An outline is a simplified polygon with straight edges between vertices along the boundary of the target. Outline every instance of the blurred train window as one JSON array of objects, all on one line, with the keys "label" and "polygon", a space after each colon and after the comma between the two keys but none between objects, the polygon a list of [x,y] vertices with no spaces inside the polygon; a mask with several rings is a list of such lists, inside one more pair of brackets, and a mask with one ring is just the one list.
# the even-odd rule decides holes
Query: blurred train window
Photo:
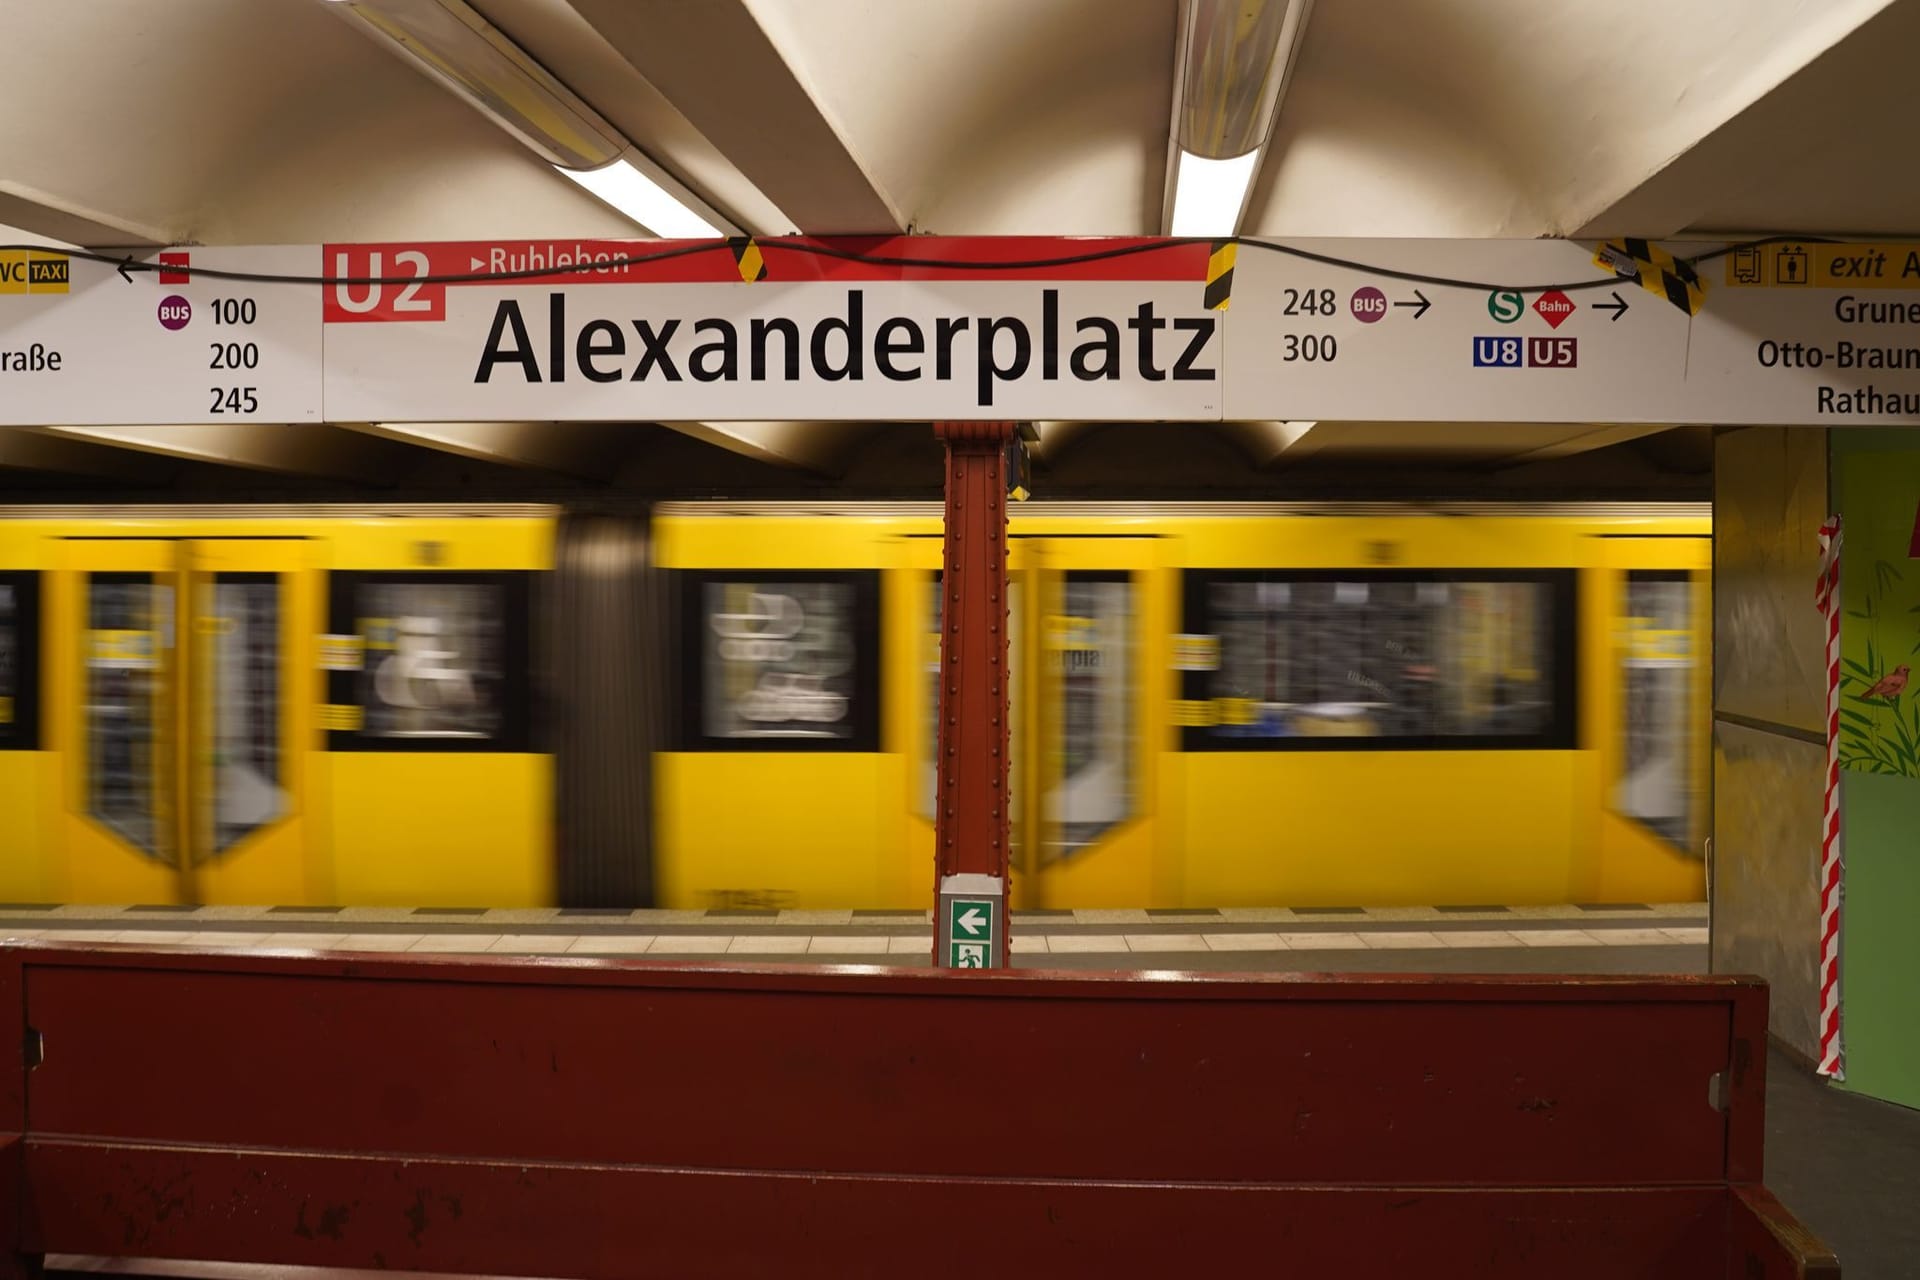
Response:
[{"label": "blurred train window", "polygon": [[358,639],[359,657],[355,669],[332,672],[329,701],[357,713],[358,727],[331,729],[330,748],[384,751],[529,751],[529,710],[532,674],[530,586],[527,573],[365,572],[332,574],[331,630]]},{"label": "blurred train window", "polygon": [[171,812],[162,775],[168,764],[171,727],[168,669],[174,657],[174,588],[143,573],[96,573],[87,577],[86,704],[88,813],[143,852],[156,857],[168,856],[160,839]]},{"label": "blurred train window", "polygon": [[1186,749],[1571,749],[1575,743],[1575,576],[1573,571],[1315,571],[1258,573],[1190,572],[1187,576],[1185,629],[1196,657],[1183,661],[1183,697],[1176,711]]},{"label": "blurred train window", "polygon": [[39,746],[38,726],[39,682],[39,574],[31,572],[0,572],[0,750],[33,750]]},{"label": "blurred train window", "polygon": [[282,817],[290,806],[283,784],[280,733],[280,583],[277,575],[265,573],[222,573],[212,582],[209,666],[213,734],[212,817],[215,851],[225,851],[247,834]]},{"label": "blurred train window", "polygon": [[1132,671],[1133,583],[1126,573],[1066,571],[1061,587],[1062,613],[1049,619],[1043,640],[1048,678],[1057,691],[1060,721],[1056,736],[1050,735],[1044,811],[1043,861],[1051,862],[1071,855],[1132,815],[1134,798],[1133,675]]},{"label": "blurred train window", "polygon": [[686,573],[684,654],[692,666],[683,682],[685,736],[692,750],[877,750],[880,655],[877,572],[777,573]]},{"label": "blurred train window", "polygon": [[1614,781],[1612,801],[1615,811],[1639,823],[1679,848],[1689,847],[1693,815],[1693,687],[1695,659],[1693,630],[1694,586],[1687,571],[1634,571],[1628,571],[1619,652],[1623,693],[1621,776]]},{"label": "blurred train window", "polygon": [[[1009,687],[1011,770],[1009,817],[1017,865],[1029,839],[1023,806],[1028,787],[1024,763],[1025,733],[1031,716],[1044,769],[1038,785],[1040,830],[1031,834],[1043,863],[1058,861],[1089,845],[1134,814],[1135,746],[1132,702],[1137,692],[1133,652],[1134,586],[1126,572],[1066,570],[1059,575],[1057,609],[1042,622],[1040,673],[1029,685],[1025,670],[1026,635],[1022,623],[1023,582],[1016,574],[1009,581]],[[928,651],[926,762],[922,778],[921,815],[935,817],[939,642],[945,603],[935,574]]]}]

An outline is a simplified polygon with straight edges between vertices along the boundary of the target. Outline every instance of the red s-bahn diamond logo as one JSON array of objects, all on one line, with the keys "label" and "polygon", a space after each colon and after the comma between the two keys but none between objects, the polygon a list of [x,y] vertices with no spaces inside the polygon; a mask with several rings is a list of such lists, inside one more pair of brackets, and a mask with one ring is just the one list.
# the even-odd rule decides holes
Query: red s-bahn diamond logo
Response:
[{"label": "red s-bahn diamond logo", "polygon": [[1534,304],[1533,308],[1552,328],[1557,329],[1576,310],[1576,304],[1564,293],[1558,290],[1551,290],[1541,295]]}]

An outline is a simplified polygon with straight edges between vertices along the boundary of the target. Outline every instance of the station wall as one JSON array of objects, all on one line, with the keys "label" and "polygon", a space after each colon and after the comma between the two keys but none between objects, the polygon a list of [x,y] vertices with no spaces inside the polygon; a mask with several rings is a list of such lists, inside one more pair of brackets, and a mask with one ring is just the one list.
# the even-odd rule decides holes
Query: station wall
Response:
[{"label": "station wall", "polygon": [[1825,772],[1824,622],[1812,599],[1819,565],[1817,530],[1828,512],[1826,430],[1753,426],[1718,434],[1715,447],[1713,869],[1712,965],[1715,971],[1759,974],[1772,985],[1771,1031],[1780,1041],[1810,1061],[1818,1054],[1820,834]]},{"label": "station wall", "polygon": [[1844,523],[1843,590],[1842,810],[1846,871],[1843,971],[1846,1088],[1912,1107],[1920,1107],[1920,1015],[1920,837],[1920,684],[1903,684],[1903,673],[1920,666],[1920,555],[1915,540],[1920,522],[1920,432],[1894,429],[1832,432],[1834,493]]}]

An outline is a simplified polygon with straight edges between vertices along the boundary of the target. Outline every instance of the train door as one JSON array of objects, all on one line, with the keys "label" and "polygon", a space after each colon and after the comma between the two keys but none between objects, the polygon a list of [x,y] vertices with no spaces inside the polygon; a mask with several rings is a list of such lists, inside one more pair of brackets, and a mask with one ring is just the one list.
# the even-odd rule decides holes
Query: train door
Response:
[{"label": "train door", "polygon": [[[1709,824],[1711,681],[1711,541],[1708,537],[1674,536],[1608,538],[1605,579],[1612,627],[1606,675],[1596,683],[1605,701],[1598,710],[1604,811],[1602,867],[1636,868],[1638,881],[1667,882],[1665,892],[1680,901],[1699,897],[1705,892],[1704,843]],[[1594,896],[1604,902],[1618,895],[1614,886],[1603,882]]]},{"label": "train door", "polygon": [[1018,614],[1014,620],[1013,814],[1014,906],[1032,908],[1137,905],[1153,898],[1149,731],[1148,602],[1156,542],[1148,538],[1015,537],[1012,565]]},{"label": "train door", "polygon": [[69,900],[150,903],[297,903],[323,896],[310,850],[306,770],[317,676],[294,655],[307,651],[300,638],[316,634],[310,543],[296,539],[74,539],[65,545],[71,626],[59,629],[74,648],[60,699],[70,779],[63,801]]}]

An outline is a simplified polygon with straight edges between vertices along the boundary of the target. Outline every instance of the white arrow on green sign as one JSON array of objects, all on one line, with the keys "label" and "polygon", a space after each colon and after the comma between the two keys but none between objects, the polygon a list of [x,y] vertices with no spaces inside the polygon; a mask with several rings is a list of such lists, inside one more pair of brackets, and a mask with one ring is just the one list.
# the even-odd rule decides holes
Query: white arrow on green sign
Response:
[{"label": "white arrow on green sign", "polygon": [[997,904],[987,899],[951,899],[948,905],[948,920],[949,968],[986,968],[992,965]]}]

